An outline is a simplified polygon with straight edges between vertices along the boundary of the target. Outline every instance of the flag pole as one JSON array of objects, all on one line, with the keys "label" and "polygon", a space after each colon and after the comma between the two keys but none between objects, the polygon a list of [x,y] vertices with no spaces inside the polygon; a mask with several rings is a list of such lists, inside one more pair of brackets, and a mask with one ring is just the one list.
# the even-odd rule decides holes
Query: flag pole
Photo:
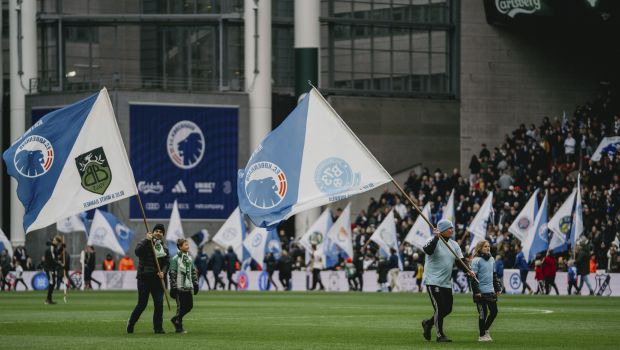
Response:
[{"label": "flag pole", "polygon": [[[169,312],[171,309],[170,303],[169,301],[167,292],[163,277],[159,276],[161,272],[161,270],[156,253],[155,248],[151,238],[150,243],[154,257],[155,265],[157,269],[158,276],[160,277],[160,280],[166,301],[168,308]],[[148,226],[144,209],[139,193],[137,193],[138,204],[139,204],[143,218],[143,221],[147,232],[150,232]]]},{"label": "flag pole", "polygon": [[[402,194],[403,194],[416,210],[419,214],[434,231],[435,227],[424,214],[420,209],[409,196],[396,181],[392,177],[392,182]],[[469,267],[456,253],[441,234],[438,235],[438,237],[445,245],[448,249],[455,257],[460,264],[464,267],[467,272],[473,272]],[[479,282],[477,278],[473,277],[476,282]]]},{"label": "flag pole", "polygon": [[61,235],[62,239],[62,255],[63,275],[64,293],[63,299],[64,303],[67,303],[67,291],[68,287],[67,284],[68,280],[66,272],[67,271],[66,266],[66,261],[65,256],[66,252],[65,241],[64,235]]}]

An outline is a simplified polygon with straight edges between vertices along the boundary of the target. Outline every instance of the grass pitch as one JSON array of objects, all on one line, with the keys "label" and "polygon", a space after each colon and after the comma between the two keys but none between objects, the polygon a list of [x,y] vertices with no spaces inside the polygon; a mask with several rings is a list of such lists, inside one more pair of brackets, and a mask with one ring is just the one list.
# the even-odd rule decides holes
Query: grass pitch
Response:
[{"label": "grass pitch", "polygon": [[616,349],[620,348],[620,298],[584,297],[502,296],[499,305],[499,314],[491,330],[493,343],[477,343],[477,314],[470,295],[455,295],[454,311],[444,323],[446,332],[455,342],[450,344],[437,344],[423,340],[420,320],[431,316],[432,308],[427,294],[395,293],[319,293],[201,292],[195,299],[194,308],[183,322],[189,334],[175,334],[170,320],[174,312],[164,310],[164,324],[167,334],[155,336],[152,331],[152,303],[145,311],[132,334],[125,334],[126,322],[137,299],[137,292],[71,292],[67,304],[62,304],[62,293],[55,293],[57,305],[44,305],[44,293],[40,292],[0,293],[0,349],[11,349],[215,349],[456,349]]}]

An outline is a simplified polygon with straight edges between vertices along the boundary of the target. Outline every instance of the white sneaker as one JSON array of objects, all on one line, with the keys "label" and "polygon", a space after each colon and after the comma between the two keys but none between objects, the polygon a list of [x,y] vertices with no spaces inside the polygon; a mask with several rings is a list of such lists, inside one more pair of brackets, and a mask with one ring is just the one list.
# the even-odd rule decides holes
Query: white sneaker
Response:
[{"label": "white sneaker", "polygon": [[488,342],[493,340],[489,337],[489,336],[485,334],[484,336],[480,336],[478,340],[480,342]]},{"label": "white sneaker", "polygon": [[488,330],[485,332],[485,336],[489,339],[487,340],[492,341],[492,339]]}]

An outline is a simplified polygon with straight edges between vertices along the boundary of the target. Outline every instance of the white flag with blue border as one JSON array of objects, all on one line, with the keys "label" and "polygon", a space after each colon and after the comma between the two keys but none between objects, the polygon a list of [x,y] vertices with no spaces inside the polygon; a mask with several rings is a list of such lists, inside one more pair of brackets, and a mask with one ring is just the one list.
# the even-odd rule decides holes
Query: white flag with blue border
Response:
[{"label": "white flag with blue border", "polygon": [[375,188],[392,180],[392,178],[314,87],[281,124],[266,137],[253,153],[244,169],[239,171],[238,184],[239,205],[242,212],[248,215],[254,224],[261,227],[271,226],[299,212],[344,199]]},{"label": "white flag with blue border", "polygon": [[[299,242],[304,248],[306,253],[305,258],[306,264],[308,264],[311,258],[312,250],[312,246],[315,245],[318,251],[326,254],[326,248],[328,247],[327,240],[327,233],[333,224],[332,216],[329,209],[325,209],[319,217],[302,236],[299,240]],[[326,261],[327,256],[323,256],[323,261]],[[337,259],[337,252],[336,257]]]},{"label": "white flag with blue border", "polygon": [[578,176],[577,189],[575,204],[575,213],[574,213],[572,226],[570,234],[570,243],[573,248],[579,240],[584,230],[583,225],[582,208],[583,208],[582,204],[582,200],[580,186],[580,176]]},{"label": "white flag with blue border", "polygon": [[469,254],[473,251],[477,243],[485,239],[487,234],[488,226],[492,216],[493,212],[492,203],[493,193],[491,190],[485,200],[467,229],[472,235],[472,239],[470,243],[469,250]]},{"label": "white flag with blue border", "polygon": [[56,227],[57,231],[62,233],[83,232],[85,233],[86,237],[88,237],[87,225],[88,221],[86,212],[81,212],[83,213],[76,214],[57,222]]},{"label": "white flag with blue border", "polygon": [[328,231],[327,235],[327,239],[330,240],[334,243],[341,249],[342,249],[347,256],[353,258],[353,246],[352,242],[351,221],[351,214],[350,208],[351,204],[349,203],[342,212],[340,216]]},{"label": "white flag with blue border", "polygon": [[596,150],[590,159],[597,162],[599,161],[603,155],[608,155],[612,156],[618,153],[620,149],[620,136],[615,136],[613,137],[606,137],[601,141]]},{"label": "white flag with blue border", "polygon": [[[453,224],[456,228],[456,224],[455,209],[454,202],[455,190],[453,189],[446,204],[443,209],[442,219],[446,219],[453,223]],[[430,220],[430,217],[426,217],[429,218]]]},{"label": "white flag with blue border", "polygon": [[530,229],[533,224],[538,211],[538,205],[537,198],[539,191],[537,188],[521,211],[514,220],[508,229],[508,232],[514,235],[518,239],[522,242],[524,242]]},{"label": "white flag with blue border", "polygon": [[534,222],[523,245],[523,252],[528,263],[534,260],[537,253],[546,252],[549,248],[549,236],[547,224],[548,222],[547,207],[548,199],[548,195],[545,194]]},{"label": "white flag with blue border", "polygon": [[[177,200],[173,201],[173,207],[171,213],[171,215],[166,233],[166,238],[170,255],[175,256],[178,251],[176,244],[176,240],[185,238],[184,232],[181,221]],[[190,252],[195,256],[197,252]]]},{"label": "white flag with blue border", "polygon": [[48,226],[83,211],[96,208],[137,194],[134,177],[116,121],[111,103],[105,87],[100,92],[74,104],[52,112],[46,115],[17,140],[11,146],[3,155],[8,174],[16,179],[18,184],[17,193],[19,199],[24,206],[23,228],[26,233]]},{"label": "white flag with blue border", "polygon": [[403,271],[403,267],[399,251],[398,239],[396,229],[396,223],[394,215],[394,210],[392,209],[385,217],[383,221],[368,240],[374,241],[380,248],[380,254],[388,258],[391,254],[390,249],[394,248],[397,253],[399,265],[399,269]]},{"label": "white flag with blue border", "polygon": [[548,228],[553,234],[549,244],[549,249],[553,250],[556,253],[563,252],[568,250],[567,241],[571,233],[572,227],[576,194],[576,189],[573,189],[573,191],[549,221]]},{"label": "white flag with blue border", "polygon": [[11,257],[12,259],[13,254],[13,250],[11,242],[9,240],[0,227],[0,253],[2,253],[2,251],[6,250],[10,258]]},{"label": "white flag with blue border", "polygon": [[89,238],[87,244],[90,245],[107,248],[121,255],[125,255],[129,248],[134,237],[134,231],[129,228],[114,216],[113,214],[97,209],[95,212],[91,226]]},{"label": "white flag with blue border", "polygon": [[279,238],[275,229],[269,229],[257,227],[246,237],[242,245],[246,248],[250,255],[259,265],[263,266],[266,255],[270,252],[274,253],[275,259],[279,259],[281,251],[281,246]]}]

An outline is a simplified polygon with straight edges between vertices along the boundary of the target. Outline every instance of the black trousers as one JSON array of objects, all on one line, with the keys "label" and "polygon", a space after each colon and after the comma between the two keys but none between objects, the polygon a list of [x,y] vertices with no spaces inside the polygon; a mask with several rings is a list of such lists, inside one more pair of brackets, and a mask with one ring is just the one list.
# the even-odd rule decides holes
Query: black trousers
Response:
[{"label": "black trousers", "polygon": [[156,277],[143,277],[138,280],[138,302],[130,317],[129,322],[132,326],[138,321],[142,313],[148,305],[149,295],[151,295],[154,303],[153,326],[154,330],[159,330],[163,329],[163,302],[164,292],[160,280]]},{"label": "black trousers", "polygon": [[531,287],[527,284],[527,276],[529,271],[520,271],[520,278],[523,285],[522,294],[524,294],[526,289],[532,291]]},{"label": "black trousers", "polygon": [[236,291],[237,287],[237,283],[233,281],[235,280],[233,278],[234,272],[235,271],[227,271],[228,286],[228,290],[231,290],[231,285],[234,285]]},{"label": "black trousers", "polygon": [[17,278],[14,285],[14,289],[16,292],[17,288],[17,284],[20,283],[24,286],[27,291],[28,289],[28,287],[24,281],[23,278]]},{"label": "black trousers", "polygon": [[[490,328],[493,322],[497,315],[498,311],[496,302],[483,301],[476,302],[477,308],[479,315],[479,335],[483,337]],[[483,294],[483,300],[484,298],[484,294]]]},{"label": "black trousers", "polygon": [[578,289],[576,278],[575,280],[569,280],[568,285],[568,295],[571,295],[572,289],[572,287],[574,287],[576,292],[580,289]]},{"label": "black trousers", "polygon": [[319,285],[321,290],[324,290],[324,287],[321,280],[320,274],[321,270],[319,269],[313,269],[312,272],[313,282],[311,290],[313,290],[316,288],[317,282]]},{"label": "black trousers", "polygon": [[557,286],[555,282],[555,278],[553,277],[545,277],[544,281],[545,283],[545,291],[547,295],[550,293],[552,287],[555,289],[556,295],[559,295],[559,292]]},{"label": "black trousers", "polygon": [[209,291],[210,289],[211,291],[211,286],[209,281],[207,277],[207,271],[204,271],[204,273],[201,272],[199,276],[199,278],[202,277],[206,283]]},{"label": "black trousers", "polygon": [[177,293],[176,300],[177,306],[176,313],[173,319],[176,319],[176,323],[178,324],[178,328],[182,328],[182,321],[184,316],[192,310],[193,306],[193,298],[192,291],[183,291],[179,290]]},{"label": "black trousers", "polygon": [[277,285],[273,279],[273,275],[275,271],[269,271],[268,273],[267,290],[269,290],[271,289],[271,285],[272,283],[274,287],[277,292],[278,288]]},{"label": "black trousers", "polygon": [[361,272],[357,272],[355,276],[354,275],[354,280],[356,280],[358,285],[359,286],[358,291],[363,291],[363,273]]},{"label": "black trousers", "polygon": [[285,291],[287,291],[291,289],[290,283],[291,275],[289,274],[280,272],[279,276],[279,280],[283,287]]},{"label": "black trousers", "polygon": [[219,275],[220,275],[221,271],[217,273],[215,271],[213,272],[214,278],[215,280],[213,289],[216,290],[217,290],[218,285],[220,285],[223,291],[225,289],[225,285]]},{"label": "black trousers", "polygon": [[57,279],[57,272],[54,270],[45,270],[49,282],[48,286],[47,295],[47,301],[52,301],[53,292],[55,288]]},{"label": "black trousers", "polygon": [[453,305],[452,289],[431,285],[427,285],[427,290],[434,309],[434,313],[432,317],[425,322],[431,322],[436,328],[437,337],[445,336],[443,329],[443,319],[451,313]]}]

